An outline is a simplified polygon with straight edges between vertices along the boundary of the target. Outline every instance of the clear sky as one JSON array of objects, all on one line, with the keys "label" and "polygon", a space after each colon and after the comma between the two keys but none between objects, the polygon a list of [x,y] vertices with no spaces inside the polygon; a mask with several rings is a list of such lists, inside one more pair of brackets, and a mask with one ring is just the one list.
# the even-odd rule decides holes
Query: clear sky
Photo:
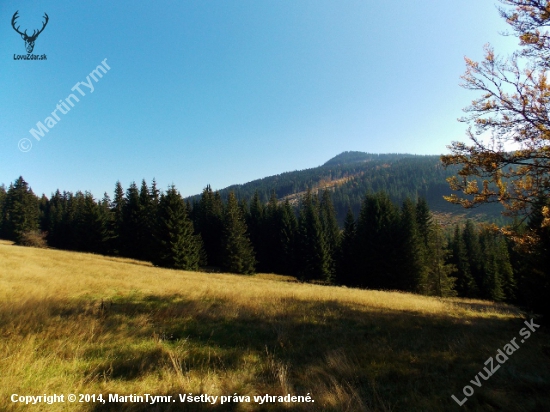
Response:
[{"label": "clear sky", "polygon": [[[156,179],[162,190],[174,183],[184,196],[196,194],[208,183],[215,189],[283,172],[318,166],[345,150],[431,154],[442,154],[452,140],[465,140],[465,126],[456,120],[476,94],[459,88],[465,56],[480,60],[484,43],[491,42],[497,51],[510,52],[516,45],[516,39],[499,35],[508,27],[496,11],[496,1],[466,0],[401,0],[397,1],[357,0],[286,0],[106,1],[25,1],[1,0],[0,5],[0,183],[9,184],[21,174],[37,194],[50,195],[55,189],[91,191],[96,197],[112,192],[118,179],[126,189],[132,181]],[[20,30],[30,34],[42,26],[44,11],[49,15],[49,23],[36,40],[33,54],[47,56],[47,61],[14,60],[14,55],[26,55],[24,42],[11,26],[12,16],[18,9]],[[59,100],[76,93],[79,99],[67,114],[56,113],[60,119],[38,142],[28,131],[53,113]],[[105,60],[110,69],[96,82],[90,81],[95,90],[80,86],[84,96],[71,89]]]}]

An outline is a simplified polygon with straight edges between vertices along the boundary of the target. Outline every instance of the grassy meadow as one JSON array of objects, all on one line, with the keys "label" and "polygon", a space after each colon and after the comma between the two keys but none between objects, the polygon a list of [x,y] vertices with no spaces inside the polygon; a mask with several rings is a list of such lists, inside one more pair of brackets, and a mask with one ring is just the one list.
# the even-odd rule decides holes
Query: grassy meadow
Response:
[{"label": "grassy meadow", "polygon": [[[462,390],[484,366],[484,362],[518,334],[529,316],[510,306],[475,300],[430,298],[403,293],[359,290],[297,283],[288,278],[271,275],[242,276],[165,270],[138,261],[55,250],[26,248],[0,241],[0,410],[57,411],[180,411],[287,411],[550,411],[550,342],[546,325],[533,333],[495,374],[482,384],[461,408],[450,397],[464,398]],[[37,395],[45,394],[137,394],[168,395],[185,394],[234,395],[311,395],[315,403],[227,403],[223,404],[175,403],[154,406],[138,403],[62,403],[27,406],[9,401],[12,394]]]}]

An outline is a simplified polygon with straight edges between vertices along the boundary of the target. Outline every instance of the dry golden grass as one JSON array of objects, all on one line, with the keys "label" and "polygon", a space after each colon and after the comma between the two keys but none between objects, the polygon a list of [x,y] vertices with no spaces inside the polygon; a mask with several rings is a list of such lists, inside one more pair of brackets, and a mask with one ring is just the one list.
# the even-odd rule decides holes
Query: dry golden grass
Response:
[{"label": "dry golden grass", "polygon": [[[445,411],[459,409],[453,400],[483,366],[483,362],[517,334],[523,323],[523,314],[514,307],[482,301],[432,298],[394,292],[370,291],[294,283],[291,278],[272,275],[242,276],[165,270],[132,260],[69,252],[19,247],[0,241],[0,410],[18,410],[24,408],[10,402],[11,394],[35,395],[56,393],[149,394],[160,395],[184,393],[219,395],[311,394],[316,403],[259,405],[252,403],[206,405],[173,403],[156,410],[207,410]],[[467,410],[550,410],[550,364],[547,335],[542,327],[460,409]],[[91,410],[155,410],[144,404],[60,404],[31,406],[33,411]]]}]

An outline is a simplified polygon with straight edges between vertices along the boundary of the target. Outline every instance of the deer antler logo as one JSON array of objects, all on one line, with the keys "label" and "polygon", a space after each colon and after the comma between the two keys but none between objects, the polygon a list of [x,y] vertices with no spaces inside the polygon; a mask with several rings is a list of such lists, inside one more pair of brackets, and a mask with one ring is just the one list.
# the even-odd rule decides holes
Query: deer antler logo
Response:
[{"label": "deer antler logo", "polygon": [[39,34],[43,31],[47,24],[49,20],[48,14],[44,13],[45,20],[43,23],[43,27],[39,30],[34,30],[31,36],[27,35],[27,29],[25,32],[21,32],[19,29],[20,26],[16,27],[16,20],[19,16],[18,15],[18,11],[16,11],[12,18],[12,26],[16,32],[20,34],[22,38],[25,42],[25,46],[28,54],[33,52],[35,42]]}]

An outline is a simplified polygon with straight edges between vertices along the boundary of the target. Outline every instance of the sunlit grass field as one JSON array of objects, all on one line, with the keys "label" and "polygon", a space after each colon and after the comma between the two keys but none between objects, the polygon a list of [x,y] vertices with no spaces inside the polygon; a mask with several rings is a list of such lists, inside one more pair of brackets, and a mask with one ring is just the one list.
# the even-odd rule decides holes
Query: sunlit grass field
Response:
[{"label": "sunlit grass field", "polygon": [[[531,335],[500,369],[479,387],[461,408],[450,397],[464,398],[462,390],[484,366],[484,362],[518,334],[529,316],[510,306],[463,299],[440,299],[393,292],[368,291],[289,282],[289,278],[272,275],[241,276],[165,270],[137,261],[70,252],[19,247],[0,241],[0,410],[59,411],[153,411],[158,410],[303,411],[550,411],[550,344],[545,325]],[[36,395],[51,394],[110,394],[195,395],[311,395],[315,403],[218,403],[214,405],[178,402],[153,406],[140,403],[61,403],[26,406],[9,401],[12,394]]]}]

